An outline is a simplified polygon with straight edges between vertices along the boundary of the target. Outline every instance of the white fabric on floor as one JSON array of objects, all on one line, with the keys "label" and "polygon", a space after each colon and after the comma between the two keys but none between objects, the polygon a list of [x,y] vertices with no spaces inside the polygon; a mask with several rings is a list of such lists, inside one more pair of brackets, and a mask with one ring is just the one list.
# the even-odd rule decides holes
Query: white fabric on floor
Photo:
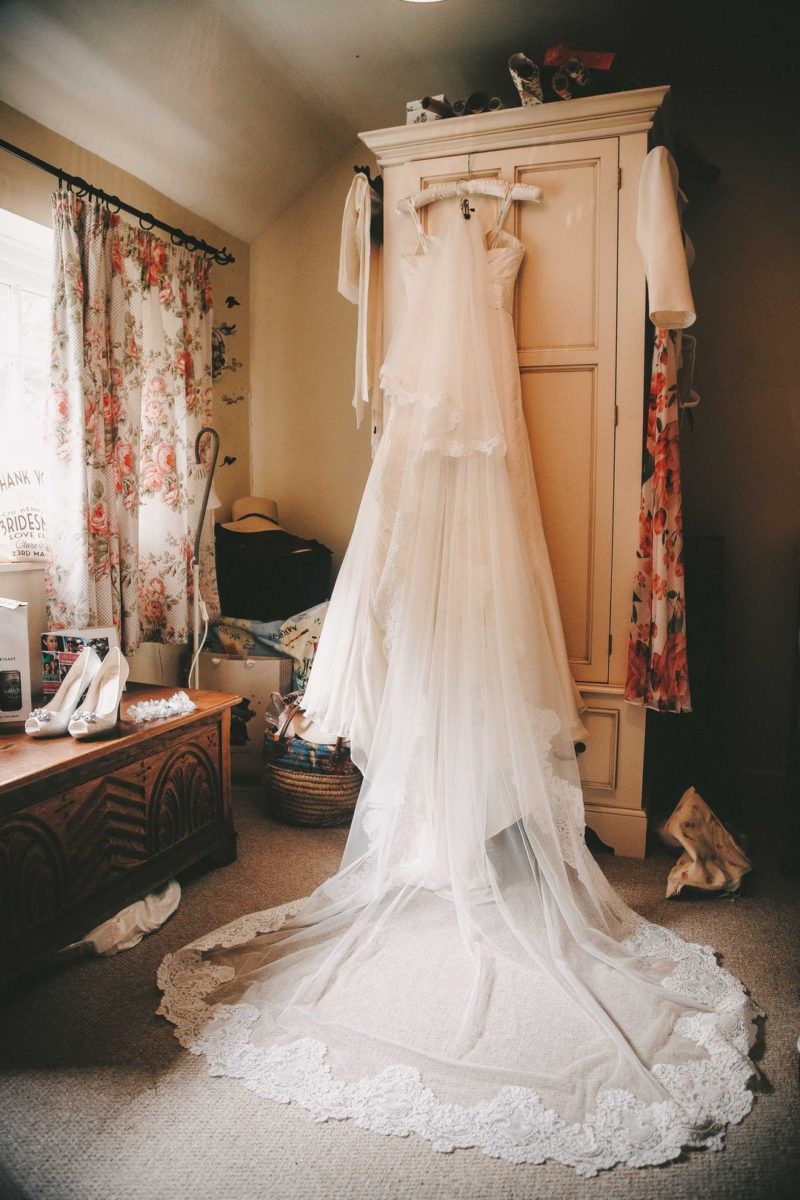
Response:
[{"label": "white fabric on floor", "polygon": [[77,942],[70,944],[60,953],[64,954],[83,952],[104,956],[110,956],[133,948],[138,945],[144,936],[160,928],[177,910],[181,897],[180,883],[171,879],[164,887],[127,906],[114,916],[93,929]]}]

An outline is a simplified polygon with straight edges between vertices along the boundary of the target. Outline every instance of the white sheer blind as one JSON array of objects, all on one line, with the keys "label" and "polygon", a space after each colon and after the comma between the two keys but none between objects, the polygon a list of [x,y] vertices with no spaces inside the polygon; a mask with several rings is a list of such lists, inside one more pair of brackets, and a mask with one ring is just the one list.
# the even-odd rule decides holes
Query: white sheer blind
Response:
[{"label": "white sheer blind", "polygon": [[43,560],[46,556],[43,465],[44,407],[48,378],[52,257],[52,230],[0,208],[0,561]]}]

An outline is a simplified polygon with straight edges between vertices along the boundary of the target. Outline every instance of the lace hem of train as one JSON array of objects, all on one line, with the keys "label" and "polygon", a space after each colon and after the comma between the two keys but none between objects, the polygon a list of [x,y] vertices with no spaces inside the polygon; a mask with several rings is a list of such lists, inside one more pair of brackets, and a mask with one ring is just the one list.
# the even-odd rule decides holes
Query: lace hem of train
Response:
[{"label": "lace hem of train", "polygon": [[540,1164],[551,1158],[588,1177],[621,1163],[636,1167],[656,1165],[678,1158],[684,1148],[722,1149],[726,1125],[739,1123],[752,1108],[753,1096],[748,1084],[754,1069],[748,1057],[755,1018],[761,1015],[735,976],[719,966],[712,948],[687,943],[667,930],[643,920],[625,944],[636,956],[670,958],[677,966],[664,985],[714,1009],[680,1019],[675,1031],[700,1046],[702,1057],[681,1066],[657,1064],[653,1072],[675,1100],[646,1105],[623,1089],[602,1092],[596,1112],[583,1123],[571,1124],[546,1108],[533,1090],[505,1085],[492,1099],[470,1107],[440,1103],[413,1068],[393,1064],[374,1076],[349,1083],[335,1079],[326,1061],[327,1047],[310,1037],[272,1048],[253,1046],[250,1034],[260,1015],[253,1005],[208,1005],[206,996],[234,975],[232,968],[217,966],[203,958],[203,950],[240,944],[257,934],[276,930],[305,903],[301,901],[243,917],[163,960],[157,978],[164,997],[157,1012],[175,1025],[175,1035],[186,1050],[207,1057],[210,1075],[239,1078],[262,1098],[304,1106],[314,1120],[350,1119],[363,1128],[386,1135],[405,1136],[415,1132],[443,1152],[469,1147],[514,1163]]}]

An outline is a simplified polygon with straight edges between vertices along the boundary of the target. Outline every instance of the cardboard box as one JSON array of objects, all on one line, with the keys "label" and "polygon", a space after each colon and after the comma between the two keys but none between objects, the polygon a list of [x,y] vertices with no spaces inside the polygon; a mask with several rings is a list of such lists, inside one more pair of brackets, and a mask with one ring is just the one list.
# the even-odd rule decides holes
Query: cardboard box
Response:
[{"label": "cardboard box", "polygon": [[41,650],[43,690],[46,701],[54,695],[72,665],[86,646],[91,646],[102,660],[112,647],[118,646],[119,641],[116,629],[112,627],[96,627],[82,630],[70,629],[48,631],[41,634]]},{"label": "cardboard box", "polygon": [[287,657],[252,657],[248,658],[211,652],[201,652],[199,659],[199,685],[201,689],[238,694],[243,702],[232,709],[231,736],[231,759],[232,775],[235,782],[261,782],[263,778],[263,743],[266,724],[266,711],[272,692],[288,693],[291,689],[293,660]]},{"label": "cardboard box", "polygon": [[0,595],[6,598],[25,601],[28,606],[29,661],[32,705],[37,705],[41,700],[41,664],[39,631],[47,626],[47,609],[44,576],[44,568],[39,564],[0,564]]},{"label": "cardboard box", "polygon": [[23,725],[31,710],[31,688],[28,633],[28,605],[24,601],[0,598],[0,724]]}]

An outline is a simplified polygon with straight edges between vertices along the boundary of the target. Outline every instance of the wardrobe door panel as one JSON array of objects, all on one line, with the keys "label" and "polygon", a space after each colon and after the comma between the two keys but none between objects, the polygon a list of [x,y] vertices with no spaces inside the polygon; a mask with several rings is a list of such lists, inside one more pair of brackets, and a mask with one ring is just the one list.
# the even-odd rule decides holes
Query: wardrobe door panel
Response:
[{"label": "wardrobe door panel", "polygon": [[[418,244],[412,221],[393,212],[397,199],[424,186],[464,178],[495,178],[541,187],[543,202],[513,204],[504,226],[522,240],[526,250],[516,289],[515,318],[524,407],[548,545],[572,670],[579,683],[602,683],[608,681],[613,507],[617,280],[618,139],[608,138],[582,142],[532,146],[409,162],[387,173],[386,212],[386,264]],[[400,273],[387,267],[386,331],[389,336],[403,304]],[[490,230],[496,218],[498,199],[476,196],[470,202],[483,229]],[[446,213],[435,203],[420,212],[425,231],[436,234]]]},{"label": "wardrobe door panel", "polygon": [[619,142],[615,137],[591,141],[522,147],[518,149],[472,155],[471,175],[494,175],[513,182],[535,185],[543,191],[540,203],[514,203],[504,225],[523,242],[526,252],[518,280],[515,313],[518,347],[521,363],[598,362],[607,358],[613,375],[616,340],[618,186]]},{"label": "wardrobe door panel", "polygon": [[609,679],[609,625],[611,604],[615,434],[618,179],[618,139],[610,138],[580,142],[533,146],[472,156],[472,169],[542,188],[542,202],[514,204],[505,224],[523,243],[527,253],[516,285],[515,320],[524,407],[547,538],[572,670],[578,682],[603,683]]},{"label": "wardrobe door panel", "polygon": [[[447,156],[406,163],[384,172],[384,345],[388,349],[392,333],[403,311],[404,298],[401,274],[396,265],[401,254],[414,252],[419,246],[419,240],[413,223],[407,215],[395,212],[398,200],[429,185],[456,181],[466,177],[468,164],[466,156]],[[494,225],[499,201],[494,197],[475,196],[470,198],[470,205],[483,229],[487,231]],[[438,235],[446,216],[446,205],[432,204],[420,210],[420,221],[426,233]],[[471,178],[499,177],[501,173],[501,167],[496,163],[481,169],[472,167]]]},{"label": "wardrobe door panel", "polygon": [[[454,163],[461,164],[464,160],[449,158],[416,165],[424,168],[419,175],[418,187],[422,188],[430,185],[457,181],[466,177],[465,171],[454,167]],[[484,231],[491,229],[495,223],[499,201],[494,197],[476,195],[469,198],[469,206],[472,213],[470,220],[478,219]],[[449,210],[447,205],[433,204],[420,210],[420,217],[423,227],[427,233],[437,235],[442,232]],[[497,178],[501,173],[497,165],[482,169],[473,169],[469,177],[476,179]]]},{"label": "wardrobe door panel", "polygon": [[527,253],[519,277],[516,313],[517,339],[520,354],[548,351],[596,350],[600,339],[598,282],[602,267],[598,245],[600,196],[599,159],[583,157],[578,160],[548,163],[535,167],[517,166],[515,173],[517,181],[539,185],[544,193],[541,203],[520,205],[512,223],[513,230],[526,246]]},{"label": "wardrobe door panel", "polygon": [[610,587],[610,539],[608,528],[612,486],[611,472],[597,469],[609,456],[608,433],[598,420],[597,371],[591,366],[551,368],[523,367],[521,373],[523,409],[529,437],[546,538],[557,589],[568,654],[576,678],[604,682],[607,671],[608,637],[608,598]]}]

